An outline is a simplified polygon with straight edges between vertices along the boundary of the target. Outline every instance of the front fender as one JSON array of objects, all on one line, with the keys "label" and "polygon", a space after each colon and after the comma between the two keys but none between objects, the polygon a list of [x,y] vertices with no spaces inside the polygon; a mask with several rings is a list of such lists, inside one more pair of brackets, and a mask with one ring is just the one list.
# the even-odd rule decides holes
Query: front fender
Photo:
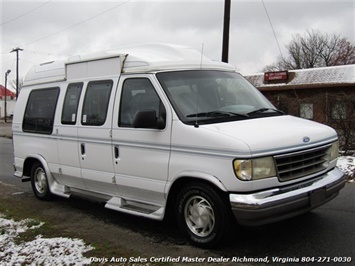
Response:
[{"label": "front fender", "polygon": [[207,173],[196,171],[182,171],[177,175],[173,178],[171,182],[168,182],[165,188],[165,193],[168,194],[173,184],[177,182],[183,178],[193,179],[197,180],[206,181],[212,184],[217,187],[222,191],[228,192],[227,191],[227,190],[218,177],[215,176]]}]

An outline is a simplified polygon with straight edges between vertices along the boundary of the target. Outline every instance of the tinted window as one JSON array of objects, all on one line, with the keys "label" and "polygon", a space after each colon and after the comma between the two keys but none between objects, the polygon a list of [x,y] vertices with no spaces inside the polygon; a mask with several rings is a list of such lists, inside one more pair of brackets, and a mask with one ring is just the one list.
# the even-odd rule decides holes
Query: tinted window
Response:
[{"label": "tinted window", "polygon": [[64,101],[62,115],[61,120],[62,124],[76,124],[78,105],[82,88],[83,84],[81,83],[72,83],[74,84],[69,84],[68,87]]},{"label": "tinted window", "polygon": [[24,116],[23,125],[23,131],[26,132],[38,133],[47,134],[51,134],[53,129],[54,118],[57,101],[59,93],[59,88],[47,88],[49,89],[34,90],[31,92],[28,100]]},{"label": "tinted window", "polygon": [[119,126],[126,127],[133,127],[133,121],[138,111],[147,110],[155,110],[157,117],[162,117],[165,121],[166,112],[164,107],[161,101],[149,79],[141,78],[134,78],[125,80],[122,90],[122,94],[120,107]]},{"label": "tinted window", "polygon": [[92,125],[99,126],[104,124],[106,120],[107,113],[110,96],[113,83],[110,79],[109,81],[101,81],[89,82],[85,96],[81,122],[84,125]]}]

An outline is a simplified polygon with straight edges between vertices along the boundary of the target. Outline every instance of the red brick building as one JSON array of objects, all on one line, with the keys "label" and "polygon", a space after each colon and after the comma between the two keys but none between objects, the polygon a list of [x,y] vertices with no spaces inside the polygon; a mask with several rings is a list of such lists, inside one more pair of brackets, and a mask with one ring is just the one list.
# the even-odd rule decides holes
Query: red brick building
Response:
[{"label": "red brick building", "polygon": [[342,148],[346,150],[355,148],[355,65],[340,66],[297,70],[277,72],[279,73],[265,73],[247,76],[245,77],[255,86],[279,109],[284,111],[285,113],[309,119],[332,126],[336,129],[341,137],[341,142]]}]

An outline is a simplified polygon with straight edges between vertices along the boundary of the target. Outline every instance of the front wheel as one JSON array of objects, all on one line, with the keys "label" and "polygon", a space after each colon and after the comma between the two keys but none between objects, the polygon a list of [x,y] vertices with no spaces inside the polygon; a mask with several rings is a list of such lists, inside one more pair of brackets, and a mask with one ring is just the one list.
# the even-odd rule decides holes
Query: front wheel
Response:
[{"label": "front wheel", "polygon": [[230,229],[230,217],[227,202],[216,190],[209,186],[202,183],[197,183],[183,188],[178,197],[177,204],[177,218],[179,227],[186,235],[191,242],[196,245],[201,247],[208,248],[215,246],[226,240]]},{"label": "front wheel", "polygon": [[46,173],[43,167],[40,163],[36,163],[32,166],[31,175],[31,183],[33,191],[35,195],[38,199],[45,200],[50,200],[52,196],[52,195],[50,191],[47,177]]}]

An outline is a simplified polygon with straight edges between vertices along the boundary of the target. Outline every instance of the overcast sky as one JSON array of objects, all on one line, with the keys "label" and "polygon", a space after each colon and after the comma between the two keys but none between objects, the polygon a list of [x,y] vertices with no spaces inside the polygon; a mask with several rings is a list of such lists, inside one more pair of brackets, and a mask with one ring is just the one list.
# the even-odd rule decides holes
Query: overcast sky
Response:
[{"label": "overcast sky", "polygon": [[[19,47],[25,50],[20,53],[20,77],[23,77],[32,65],[57,59],[63,59],[73,55],[90,53],[134,44],[149,43],[171,43],[189,46],[199,50],[204,46],[204,55],[215,60],[221,60],[224,0],[195,1],[191,0],[174,1],[126,0],[96,1],[73,1],[53,0],[49,1],[1,0],[1,73],[0,84],[4,84],[4,77],[7,69],[12,70],[8,80],[16,80],[16,53],[9,53],[14,48]],[[313,29],[330,34],[338,34],[355,44],[354,19],[355,13],[354,0],[298,0],[264,0],[264,6],[262,0],[232,0],[230,36],[229,63],[233,64],[242,74],[259,73],[263,67],[274,62],[280,54],[277,41],[283,54],[287,54],[285,48],[295,34],[304,34],[307,30]],[[277,39],[274,37],[273,28]]]}]

